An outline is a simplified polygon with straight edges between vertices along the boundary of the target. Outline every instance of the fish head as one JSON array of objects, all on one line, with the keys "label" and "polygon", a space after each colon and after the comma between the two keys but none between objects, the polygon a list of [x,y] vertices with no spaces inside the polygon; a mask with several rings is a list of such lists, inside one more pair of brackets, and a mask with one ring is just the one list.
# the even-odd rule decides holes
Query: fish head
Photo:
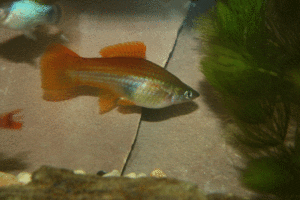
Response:
[{"label": "fish head", "polygon": [[129,95],[125,96],[128,99],[135,103],[136,105],[148,108],[162,108],[167,107],[172,105],[190,101],[194,99],[199,96],[199,93],[190,87],[181,82],[171,83],[166,82],[162,84],[160,81],[147,81],[139,86],[133,90],[130,90]]},{"label": "fish head", "polygon": [[8,2],[7,2],[0,4],[0,24],[2,24],[3,25],[10,14],[12,5],[15,3],[10,1]]},{"label": "fish head", "polygon": [[172,93],[170,97],[171,97],[170,100],[172,103],[173,104],[177,104],[190,101],[200,96],[200,94],[196,91],[190,87],[186,85],[182,85],[184,86],[174,88]]}]

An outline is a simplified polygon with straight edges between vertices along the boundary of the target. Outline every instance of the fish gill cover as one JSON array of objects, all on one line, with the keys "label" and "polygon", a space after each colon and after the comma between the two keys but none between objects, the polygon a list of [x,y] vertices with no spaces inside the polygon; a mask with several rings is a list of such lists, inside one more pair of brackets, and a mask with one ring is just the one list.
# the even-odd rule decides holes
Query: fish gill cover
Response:
[{"label": "fish gill cover", "polygon": [[300,38],[299,33],[300,22],[299,1],[295,0],[286,1],[276,0],[220,0],[213,9],[204,15],[200,16],[198,22],[201,41],[201,52],[204,56],[201,61],[201,69],[207,80],[218,92],[222,98],[224,104],[231,113],[237,126],[227,126],[227,130],[231,133],[228,137],[231,144],[237,148],[246,159],[246,168],[240,169],[242,182],[244,186],[257,192],[271,194],[286,199],[300,199],[300,190],[296,188],[300,183],[300,136],[299,125],[300,117],[299,112],[300,98]]}]

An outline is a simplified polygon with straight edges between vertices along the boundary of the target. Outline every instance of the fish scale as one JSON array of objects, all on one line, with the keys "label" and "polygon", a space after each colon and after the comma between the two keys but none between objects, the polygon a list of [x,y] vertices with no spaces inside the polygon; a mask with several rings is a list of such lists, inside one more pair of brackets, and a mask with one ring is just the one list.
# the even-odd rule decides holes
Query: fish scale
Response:
[{"label": "fish scale", "polygon": [[[93,71],[92,72],[86,71],[68,71],[68,74],[73,78],[78,79],[81,84],[86,85],[97,85],[97,83],[100,87],[102,83],[106,83],[108,85],[116,91],[122,96],[130,100],[139,99],[144,104],[147,100],[151,104],[155,106],[157,97],[153,94],[158,93],[151,87],[147,87],[147,82],[153,83],[159,85],[161,82],[157,80],[149,80],[142,77],[134,76],[123,76],[115,75],[110,73],[106,73]],[[167,87],[163,87],[165,86],[161,84],[159,92],[162,93],[162,92],[166,93]],[[147,94],[147,98],[143,98],[144,94]],[[159,102],[162,99],[158,99]]]},{"label": "fish scale", "polygon": [[133,76],[129,77],[125,76],[116,75],[108,73],[99,72],[91,71],[93,72],[85,71],[67,71],[70,76],[70,77],[78,79],[81,84],[86,85],[90,85],[91,83],[96,85],[96,84],[100,85],[103,83],[116,87],[115,89],[119,90],[120,92],[123,91],[128,94],[127,90],[133,91],[133,90],[145,81],[144,79],[139,77]]}]

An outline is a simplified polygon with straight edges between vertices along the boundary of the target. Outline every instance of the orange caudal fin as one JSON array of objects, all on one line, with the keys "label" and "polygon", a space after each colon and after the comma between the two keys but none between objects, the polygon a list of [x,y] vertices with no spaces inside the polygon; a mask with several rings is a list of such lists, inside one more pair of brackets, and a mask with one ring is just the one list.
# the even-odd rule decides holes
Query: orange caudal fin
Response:
[{"label": "orange caudal fin", "polygon": [[67,70],[71,70],[78,66],[80,62],[81,58],[75,53],[66,47],[60,44],[52,44],[47,47],[46,51],[42,57],[41,62],[41,78],[42,86],[44,94],[43,95],[43,99],[50,101],[59,101],[68,99],[72,98],[76,96],[76,88],[78,85],[76,81],[67,75]]},{"label": "orange caudal fin", "polygon": [[145,44],[142,42],[136,41],[138,42],[130,42],[118,44],[110,46],[104,48],[100,51],[100,55],[103,57],[130,57],[141,58],[145,58],[146,48]]},{"label": "orange caudal fin", "polygon": [[[13,116],[13,115],[17,114],[21,112],[21,109],[19,109],[0,115],[0,128],[3,128],[15,130],[19,130],[21,129],[23,124],[20,122],[14,121]],[[15,119],[22,119],[22,116],[18,117],[15,117]]]}]

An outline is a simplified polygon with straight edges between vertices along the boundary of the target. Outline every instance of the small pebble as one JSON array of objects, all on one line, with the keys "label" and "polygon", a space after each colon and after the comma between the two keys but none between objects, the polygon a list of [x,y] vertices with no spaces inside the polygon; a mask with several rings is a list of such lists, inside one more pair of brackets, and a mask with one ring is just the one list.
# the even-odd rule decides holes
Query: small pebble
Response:
[{"label": "small pebble", "polygon": [[0,172],[0,187],[2,186],[6,186],[10,185],[19,184],[19,185],[23,183],[18,182],[18,181],[17,177],[11,174],[6,173],[2,172]]},{"label": "small pebble", "polygon": [[18,182],[25,184],[26,184],[30,182],[31,182],[32,178],[31,179],[32,175],[30,173],[26,172],[22,172],[17,175]]},{"label": "small pebble", "polygon": [[118,170],[114,170],[112,171],[107,173],[102,176],[105,177],[110,177],[114,176],[117,177],[121,176],[121,174]]},{"label": "small pebble", "polygon": [[137,178],[145,177],[148,176],[144,173],[141,173],[137,175]]},{"label": "small pebble", "polygon": [[133,173],[130,173],[124,176],[124,177],[133,178],[137,178],[137,177],[136,173],[132,172]]},{"label": "small pebble", "polygon": [[73,173],[76,174],[82,174],[82,175],[86,174],[86,172],[82,170],[74,170]]},{"label": "small pebble", "polygon": [[157,177],[158,178],[167,177],[167,176],[161,169],[157,168],[153,170],[150,174],[151,177]]}]

